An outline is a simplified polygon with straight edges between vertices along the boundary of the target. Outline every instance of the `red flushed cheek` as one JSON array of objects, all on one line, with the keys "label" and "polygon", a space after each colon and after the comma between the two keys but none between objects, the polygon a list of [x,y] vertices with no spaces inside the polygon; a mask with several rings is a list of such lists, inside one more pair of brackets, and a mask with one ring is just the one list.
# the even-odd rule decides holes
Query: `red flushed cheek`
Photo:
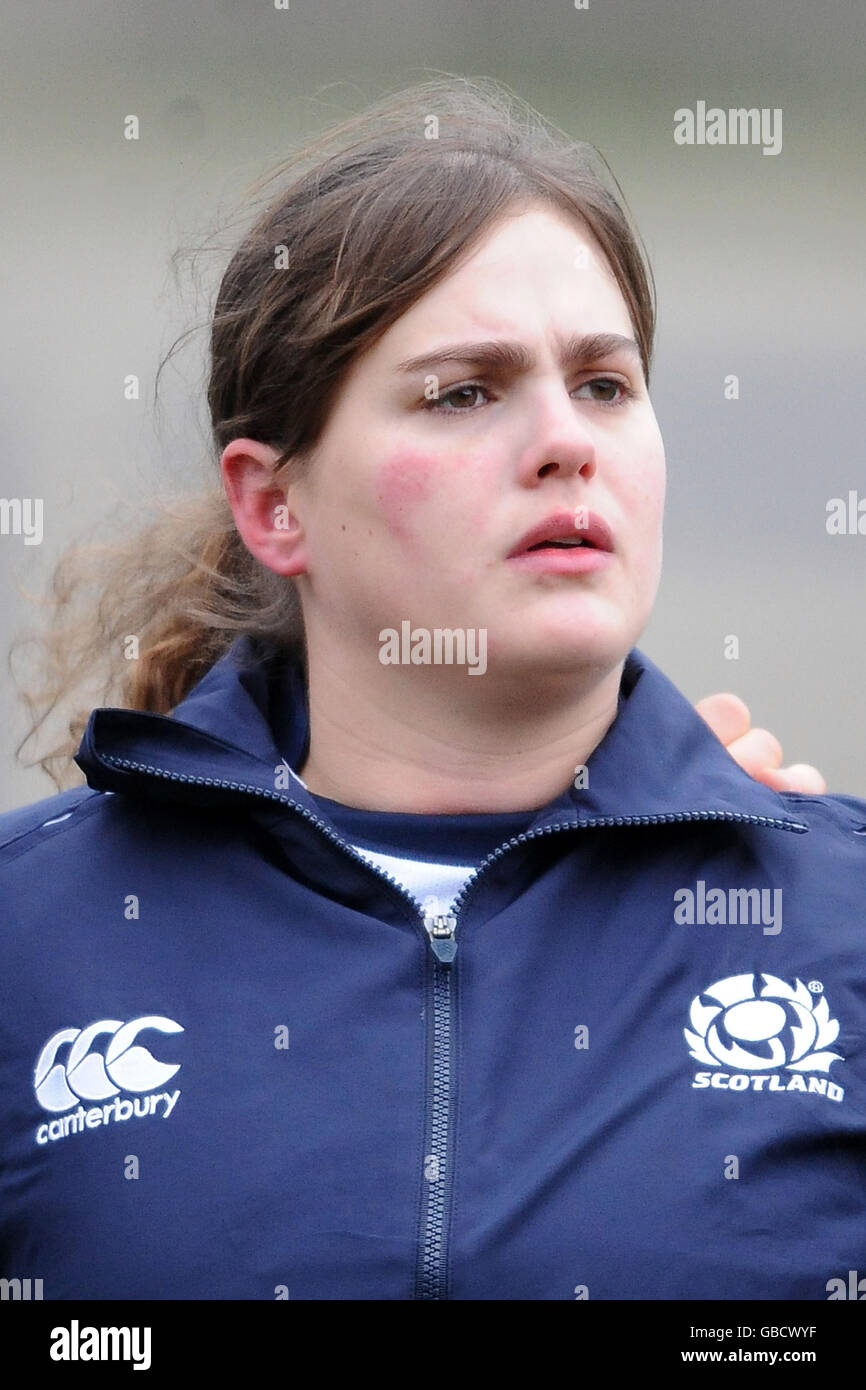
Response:
[{"label": "red flushed cheek", "polygon": [[[390,456],[380,467],[377,483],[377,496],[386,528],[403,546],[417,554],[443,552],[443,538],[447,538],[449,573],[456,587],[472,585],[478,578],[478,555],[483,552],[486,537],[490,529],[490,496],[493,489],[492,467],[485,475],[485,459],[472,456],[432,457],[428,454],[404,448]],[[466,486],[469,479],[474,480],[474,487]]]},{"label": "red flushed cheek", "polygon": [[429,513],[431,500],[436,488],[436,474],[442,467],[427,455],[412,450],[402,450],[386,460],[379,470],[377,493],[385,523],[392,534],[404,541],[410,541],[425,529],[425,513]]}]

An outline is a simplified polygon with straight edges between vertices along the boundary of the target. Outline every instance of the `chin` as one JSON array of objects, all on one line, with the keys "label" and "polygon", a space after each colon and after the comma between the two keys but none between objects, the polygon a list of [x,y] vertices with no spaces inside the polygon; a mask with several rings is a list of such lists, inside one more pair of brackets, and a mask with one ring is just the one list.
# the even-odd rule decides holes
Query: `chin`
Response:
[{"label": "chin", "polygon": [[537,626],[529,638],[516,646],[514,639],[518,634],[512,632],[502,644],[489,643],[489,662],[491,671],[498,667],[538,677],[546,673],[552,676],[575,674],[589,667],[598,668],[600,672],[610,670],[625,658],[634,644],[630,632],[621,627],[612,628],[601,624],[572,624]]}]

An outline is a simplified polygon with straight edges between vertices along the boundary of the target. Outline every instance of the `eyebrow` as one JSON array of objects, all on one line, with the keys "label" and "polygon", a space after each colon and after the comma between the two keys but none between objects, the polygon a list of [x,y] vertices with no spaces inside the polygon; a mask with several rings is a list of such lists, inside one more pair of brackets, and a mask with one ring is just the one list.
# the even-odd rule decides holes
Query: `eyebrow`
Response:
[{"label": "eyebrow", "polygon": [[[532,369],[536,361],[535,355],[521,343],[505,340],[489,340],[485,341],[448,344],[432,352],[409,358],[399,363],[395,370],[400,373],[426,372],[452,361],[465,362],[479,368],[508,373],[526,372]],[[615,333],[592,333],[581,335],[571,335],[561,343],[560,358],[562,365],[571,365],[579,361],[595,361],[623,351],[636,358],[642,367],[642,355],[637,340]]]}]

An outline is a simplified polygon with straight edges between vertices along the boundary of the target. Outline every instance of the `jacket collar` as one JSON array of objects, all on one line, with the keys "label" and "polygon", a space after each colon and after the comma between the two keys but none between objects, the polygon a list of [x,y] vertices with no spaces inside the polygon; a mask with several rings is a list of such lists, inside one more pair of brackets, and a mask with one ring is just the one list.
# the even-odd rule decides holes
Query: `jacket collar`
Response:
[{"label": "jacket collar", "polygon": [[[92,711],[75,759],[93,789],[213,805],[229,800],[249,803],[251,790],[290,799],[320,821],[331,822],[294,773],[305,757],[309,736],[307,695],[302,670],[290,656],[263,640],[244,634],[236,640],[169,716],[103,706]],[[672,820],[713,819],[760,822],[779,828],[804,831],[809,827],[790,816],[780,795],[747,775],[728,753],[684,695],[646,655],[634,647],[626,659],[621,687],[624,698],[619,714],[587,762],[588,785],[580,789],[570,786],[537,813],[530,829],[568,822],[646,823],[646,818]]]}]

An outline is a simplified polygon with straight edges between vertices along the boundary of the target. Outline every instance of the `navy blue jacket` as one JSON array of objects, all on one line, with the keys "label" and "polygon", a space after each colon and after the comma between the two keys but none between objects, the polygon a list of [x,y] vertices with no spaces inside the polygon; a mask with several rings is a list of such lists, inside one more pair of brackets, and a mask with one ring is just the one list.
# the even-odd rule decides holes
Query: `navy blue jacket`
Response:
[{"label": "navy blue jacket", "polygon": [[866,801],[849,796],[777,794],[742,772],[675,685],[635,647],[624,668],[621,712],[588,762],[588,786],[568,787],[486,860],[447,916],[427,920],[404,889],[362,860],[297,779],[309,735],[303,679],[284,657],[243,635],[168,717],[112,708],[93,710],[76,759],[89,784],[0,816],[0,1275],[42,1281],[44,1299],[822,1299],[853,1269],[866,1276]]}]

